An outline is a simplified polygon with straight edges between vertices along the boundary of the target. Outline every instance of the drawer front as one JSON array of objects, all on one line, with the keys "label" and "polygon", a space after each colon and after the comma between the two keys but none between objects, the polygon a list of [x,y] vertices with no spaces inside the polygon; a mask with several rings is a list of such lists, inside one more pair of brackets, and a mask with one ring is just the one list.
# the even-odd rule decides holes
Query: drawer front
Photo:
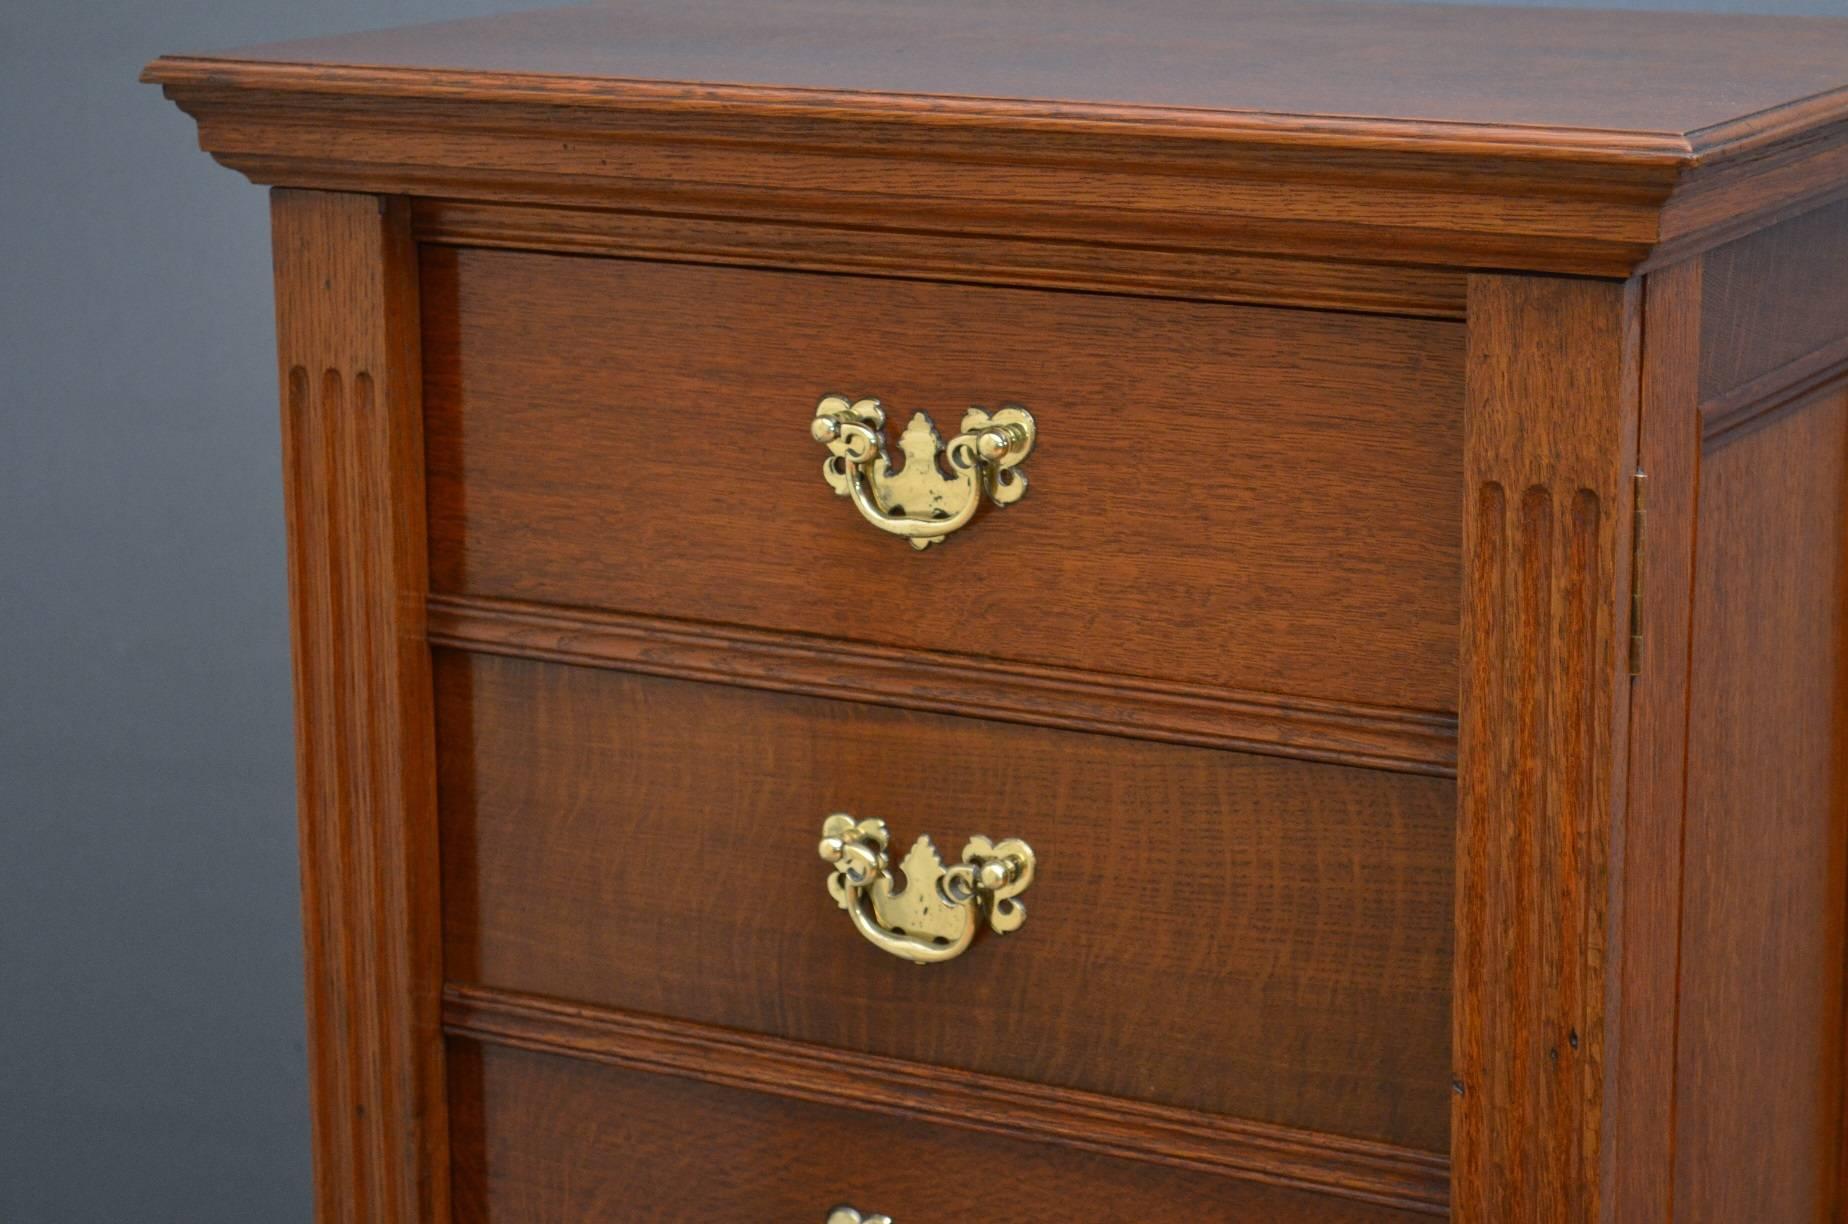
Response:
[{"label": "drawer front", "polygon": [[[1439,712],[1455,709],[1459,574],[1463,330],[1457,322],[429,246],[421,260],[431,577],[435,592],[556,604],[810,634],[1259,693]],[[1002,509],[987,505],[957,535],[919,554],[869,524],[822,479],[823,450],[809,434],[816,403],[827,392],[880,397],[890,410],[889,436],[922,409],[948,434],[971,405],[1025,404],[1038,422],[1024,499]]]},{"label": "drawer front", "polygon": [[966,1219],[1013,1224],[1139,1224],[1168,1219],[1211,1224],[1411,1224],[1428,1216],[1292,1189],[1086,1154],[1067,1148],[767,1095],[458,1040],[449,1051],[454,1217],[458,1224],[580,1224],[585,1221],[757,1222],[826,1224],[830,1208],[845,1204],[890,1216],[894,1224],[948,1224]]},{"label": "drawer front", "polygon": [[[1437,1152],[1448,1148],[1453,781],[1026,726],[492,656],[438,651],[437,683],[446,975],[458,984],[767,1034],[826,1046]],[[1039,858],[1022,929],[984,937],[958,960],[919,967],[866,943],[829,895],[816,843],[824,816],[837,810],[887,819],[894,829],[894,861],[920,833],[952,853],[972,834],[1025,838]]]}]

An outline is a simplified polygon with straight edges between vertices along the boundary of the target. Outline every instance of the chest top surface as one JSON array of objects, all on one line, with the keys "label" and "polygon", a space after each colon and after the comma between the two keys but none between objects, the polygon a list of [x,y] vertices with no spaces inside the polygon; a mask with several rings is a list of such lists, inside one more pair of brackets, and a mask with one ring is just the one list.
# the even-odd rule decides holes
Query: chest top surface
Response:
[{"label": "chest top surface", "polygon": [[245,48],[209,58],[258,64],[299,64],[598,80],[776,87],[847,94],[1037,101],[1286,116],[1570,129],[1690,138],[1717,127],[1848,87],[1848,21],[1799,17],[1271,0],[1151,0],[1130,6],[1105,0],[784,0],[744,7],[727,0],[618,0],[607,2]]},{"label": "chest top surface", "polygon": [[1159,107],[1237,113],[1615,131],[1684,137],[1848,87],[1848,19],[1560,9],[1252,0],[1157,0],[1132,6],[1099,0],[1004,2],[1000,0],[783,0],[749,7],[724,0],[617,0],[611,2],[244,48],[205,60],[622,81],[671,81],[835,92]]},{"label": "chest top surface", "polygon": [[[1130,6],[1098,0],[777,0],[744,8],[721,0],[619,0],[597,4],[159,59],[144,72],[200,120],[207,150],[261,182],[424,192],[402,157],[352,139],[313,155],[288,142],[310,118],[379,135],[398,117],[403,139],[488,125],[550,144],[562,133],[635,142],[735,140],[784,149],[852,144],[862,160],[838,166],[840,180],[875,167],[863,154],[1078,167],[1094,182],[1151,169],[1172,181],[1220,181],[1204,210],[1254,221],[1336,223],[1358,231],[1516,232],[1578,250],[1560,258],[1531,253],[1518,264],[1563,272],[1629,272],[1667,245],[1739,226],[1837,189],[1848,175],[1848,19],[1269,0],[1155,0]],[[493,194],[563,203],[556,176],[591,173],[558,157],[509,155]],[[1259,198],[1249,185],[1287,181],[1331,199],[1371,177],[1399,199],[1393,208],[1376,191],[1354,216],[1307,216],[1289,198]],[[446,166],[445,196],[483,195],[480,144],[414,159]],[[1464,195],[1513,201],[1500,217],[1461,217],[1444,197]],[[1509,264],[1463,242],[1443,258],[1463,264]],[[1165,195],[1151,203],[1173,214],[1202,205]],[[1403,233],[1371,253],[1393,259],[1409,248]],[[1021,187],[1023,208],[1058,204]],[[1345,234],[1328,232],[1329,254],[1341,254]]]}]

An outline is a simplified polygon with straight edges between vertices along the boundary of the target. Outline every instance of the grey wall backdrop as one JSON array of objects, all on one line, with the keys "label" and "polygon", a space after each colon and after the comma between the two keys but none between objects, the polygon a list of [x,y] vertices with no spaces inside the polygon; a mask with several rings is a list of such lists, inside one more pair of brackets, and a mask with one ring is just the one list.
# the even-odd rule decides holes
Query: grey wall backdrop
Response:
[{"label": "grey wall backdrop", "polygon": [[[311,1216],[283,547],[265,194],[197,153],[191,124],[135,75],[156,54],[522,8],[518,0],[5,0],[0,15],[0,639],[0,1220],[12,1224],[274,1222]],[[1848,0],[1683,0],[1622,5],[1844,15]]]}]

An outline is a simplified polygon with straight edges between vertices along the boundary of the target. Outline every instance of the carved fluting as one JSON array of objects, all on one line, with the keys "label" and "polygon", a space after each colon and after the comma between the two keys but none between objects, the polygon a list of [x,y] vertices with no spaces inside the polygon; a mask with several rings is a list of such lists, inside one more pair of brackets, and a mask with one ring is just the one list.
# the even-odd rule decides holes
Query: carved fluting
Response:
[{"label": "carved fluting", "polygon": [[1481,866],[1472,902],[1498,915],[1503,939],[1473,939],[1460,950],[1473,974],[1485,972],[1484,958],[1507,959],[1505,997],[1481,1009],[1472,1043],[1483,1059],[1477,1074],[1459,1079],[1465,1109],[1528,1118],[1541,1131],[1565,1140],[1541,1150],[1515,1128],[1494,1127],[1467,1135],[1474,1146],[1462,1156],[1513,1204],[1531,1204],[1542,1221],[1579,1219],[1586,1152],[1578,1137],[1597,1111],[1583,1112],[1599,1093],[1599,1028],[1587,1020],[1586,978],[1595,975],[1593,936],[1581,898],[1593,894],[1604,870],[1586,833],[1596,819],[1591,721],[1579,714],[1597,701],[1600,501],[1593,491],[1527,486],[1514,498],[1498,483],[1482,487],[1476,504],[1478,552],[1472,603],[1481,611],[1476,649],[1513,694],[1544,694],[1543,700],[1515,700],[1474,729],[1492,733],[1464,748],[1491,756],[1499,785],[1477,795],[1462,852]]},{"label": "carved fluting", "polygon": [[1596,1219],[1603,1171],[1608,861],[1623,777],[1612,756],[1623,735],[1628,659],[1615,630],[1628,609],[1628,504],[1634,467],[1637,302],[1632,287],[1511,277],[1472,278],[1464,604],[1460,670],[1456,994],[1452,1129],[1455,1219],[1480,1223],[1580,1224]]},{"label": "carved fluting", "polygon": [[[383,499],[370,485],[378,465],[371,376],[328,367],[313,374],[298,365],[290,370],[293,485],[298,522],[322,525],[302,533],[292,583],[302,599],[301,636],[297,648],[303,688],[303,719],[313,730],[304,758],[303,826],[303,861],[333,868],[316,874],[316,886],[303,892],[310,916],[310,964],[318,967],[325,995],[311,1021],[325,1058],[340,1065],[327,1079],[333,1099],[316,1111],[340,1170],[334,1184],[355,1187],[361,1204],[378,1197],[389,1137],[368,1119],[396,1118],[403,1111],[399,1085],[392,1078],[368,1075],[360,1062],[365,1051],[378,1049],[389,1059],[395,1036],[386,1027],[381,1007],[381,915],[366,889],[378,872],[382,772],[381,747],[366,725],[367,711],[379,708],[384,677],[372,657],[380,627],[368,573],[379,563],[369,513]],[[367,1218],[361,1209],[336,1204],[324,1209],[358,1221]],[[352,1127],[345,1142],[337,1136],[343,1121]]]},{"label": "carved fluting", "polygon": [[424,584],[420,424],[408,212],[402,202],[315,193],[279,192],[274,213],[298,728],[298,800],[302,858],[318,1220],[408,1224],[447,1216],[440,1037],[440,961],[435,897],[434,756],[428,653],[419,642]]},{"label": "carved fluting", "polygon": [[[339,743],[335,669],[305,666],[301,660],[329,658],[339,648],[331,602],[336,588],[331,580],[339,568],[332,531],[292,531],[290,586],[295,595],[295,637],[300,851],[303,862],[351,863],[350,833],[342,757],[334,751],[311,751],[310,742]],[[319,889],[303,888],[305,955],[312,986],[307,995],[310,1049],[332,1052],[343,1048],[344,991],[333,994],[353,979],[351,938],[341,919],[353,907],[347,892],[355,878],[349,869],[334,874]],[[330,414],[327,383],[298,364],[289,369],[284,436],[292,498],[291,519],[298,524],[310,515],[329,522],[325,491],[332,487],[336,456],[325,424]],[[324,1197],[326,1186],[357,1184],[364,1165],[350,1143],[341,1141],[338,1120],[358,1113],[360,1087],[344,1067],[318,1077],[312,1119],[317,1159],[328,1167],[317,1170],[317,1197]],[[324,1218],[345,1219],[342,1208],[322,1209]]]}]

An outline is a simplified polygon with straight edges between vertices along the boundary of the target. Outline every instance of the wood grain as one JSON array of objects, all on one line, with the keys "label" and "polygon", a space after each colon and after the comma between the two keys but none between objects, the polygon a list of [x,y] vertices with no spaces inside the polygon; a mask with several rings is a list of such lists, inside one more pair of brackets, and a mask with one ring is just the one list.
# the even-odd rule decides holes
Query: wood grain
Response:
[{"label": "wood grain", "polygon": [[1456,724],[1452,716],[1170,684],[939,653],[860,646],[826,638],[459,596],[431,596],[427,604],[428,636],[433,643],[489,653],[733,684],[756,688],[1148,739],[1443,776],[1455,774]]},{"label": "wood grain", "polygon": [[[967,1219],[972,1212],[1025,1224],[1131,1224],[1170,1218],[1213,1224],[1260,1220],[1282,1224],[1406,1224],[1431,1217],[1335,1197],[1083,1153],[999,1135],[977,1133],[540,1054],[457,1041],[451,1049],[451,1096],[455,1103],[455,1221],[569,1221],[630,1219],[818,1221],[840,1202],[891,1213],[898,1222]],[[688,1153],[698,1153],[697,1168],[689,1171]]]},{"label": "wood grain", "polygon": [[[1140,121],[1006,120],[1006,112],[967,124],[938,122],[941,104],[864,114],[822,101],[822,116],[803,117],[807,96],[770,103],[704,87],[613,109],[568,101],[595,96],[607,82],[521,82],[514,86],[417,72],[277,66],[251,71],[206,63],[176,68],[184,80],[166,92],[199,122],[200,140],[222,162],[260,183],[293,182],[448,199],[625,210],[782,224],[829,224],[848,216],[869,231],[938,235],[944,259],[976,270],[981,250],[962,247],[959,236],[1026,237],[1058,243],[1189,245],[1227,254],[1442,268],[1483,264],[1588,275],[1627,275],[1665,241],[1698,245],[1709,230],[1728,238],[1741,221],[1828,190],[1830,179],[1805,156],[1795,194],[1773,194],[1735,173],[1713,182],[1701,227],[1664,234],[1664,206],[1692,156],[1680,141],[1643,140],[1641,149],[1601,135],[1598,149],[1527,149],[1525,129],[1495,130],[1452,147],[1445,124],[1368,125],[1351,138],[1271,115],[1255,135],[1194,126],[1194,113],[1172,134]],[[979,197],[943,189],[945,181],[980,181]]]},{"label": "wood grain", "polygon": [[272,203],[295,675],[298,791],[308,983],[308,1028],[317,1220],[385,1224],[446,1219],[448,1182],[440,1016],[440,951],[431,680],[422,624],[425,565],[416,269],[406,201],[285,190]]},{"label": "wood grain", "polygon": [[1531,8],[1413,7],[1338,2],[1306,7],[1284,0],[1236,0],[1217,4],[1156,0],[1130,12],[1105,0],[1031,0],[1004,8],[966,0],[866,4],[848,0],[786,0],[743,21],[723,0],[629,0],[613,3],[290,42],[226,52],[224,59],[249,63],[353,65],[607,81],[753,85],[875,97],[893,95],[949,100],[1060,99],[1078,107],[1118,103],[1212,113],[1391,120],[1574,131],[1587,141],[1608,133],[1691,134],[1847,86],[1848,22],[1710,14],[1566,13]]},{"label": "wood grain", "polygon": [[1597,1216],[1604,1127],[1607,921],[1612,831],[1625,797],[1617,747],[1626,740],[1630,501],[1636,438],[1640,310],[1636,285],[1480,275],[1471,279],[1468,402],[1465,426],[1465,598],[1463,607],[1457,852],[1455,1082],[1452,1123],[1454,1212],[1460,1220],[1563,1224]]},{"label": "wood grain", "polygon": [[449,200],[419,200],[413,215],[419,241],[469,247],[486,247],[994,284],[1442,318],[1463,319],[1465,278],[1456,270],[1254,256],[1192,243],[1182,234],[1165,244],[1049,240],[1018,235],[874,230],[850,217],[801,223],[651,214],[595,208],[542,207]]},{"label": "wood grain", "polygon": [[[1848,179],[1848,21],[1255,1],[782,0],[744,15],[724,0],[618,0],[602,6],[154,62],[144,73],[198,121],[201,146],[274,195],[318,1219],[348,1221],[815,1218],[844,1198],[912,1224],[942,1219],[1392,1221],[1449,1211],[1464,1224],[1839,1223],[1848,1206]],[[1042,426],[1027,500],[916,557],[829,495],[805,424],[820,394],[878,394],[899,417],[1024,401]],[[866,948],[825,894],[814,822],[840,808],[890,818],[899,836],[1023,835],[1042,858],[1025,930],[922,972]],[[1634,553],[1636,465],[1647,468],[1648,524]]]},{"label": "wood grain", "polygon": [[1762,382],[1768,374],[1790,384],[1819,364],[1834,365],[1848,359],[1844,322],[1848,315],[1848,200],[1803,215],[1713,250],[1704,259],[1700,382],[1703,401],[1720,400],[1743,390],[1748,404],[1775,399],[1778,388]]},{"label": "wood grain", "polygon": [[1848,380],[1848,337],[1843,337],[1716,397],[1702,401],[1699,412],[1703,441],[1711,445],[1724,441],[1732,433],[1745,432],[1770,423],[1789,409],[1802,406]]},{"label": "wood grain", "polygon": [[1701,462],[1699,513],[1700,558],[1695,573],[1682,956],[1675,1198],[1677,1221],[1834,1221],[1842,1210],[1843,996],[1848,863],[1848,395],[1838,390],[1767,426],[1712,449]]},{"label": "wood grain", "polygon": [[475,201],[570,204],[777,222],[839,220],[882,231],[1192,244],[1227,253],[1626,276],[1656,258],[1683,258],[1780,213],[1827,200],[1848,174],[1848,21],[1340,4],[1307,9],[1284,0],[1166,1],[1127,11],[1099,0],[1071,6],[958,4],[949,20],[939,4],[806,0],[762,7],[747,24],[707,3],[635,2],[156,62],[143,73],[198,119],[203,146],[260,182],[309,183]]},{"label": "wood grain", "polygon": [[478,1042],[555,1054],[928,1123],[1026,1139],[1197,1172],[1201,1171],[1437,1215],[1447,1214],[1447,1161],[1439,1156],[1387,1145],[1261,1124],[758,1035],[478,988],[451,987],[445,1001],[445,1030]]},{"label": "wood grain", "polygon": [[[423,260],[432,586],[438,591],[838,636],[856,642],[1259,692],[1440,712],[1454,703],[1462,334],[1443,322],[498,252],[426,249]],[[881,396],[898,423],[920,409],[948,428],[970,404],[1024,403],[1040,423],[1027,497],[922,555],[867,524],[827,487],[807,425],[817,400],[829,391]]]},{"label": "wood grain", "polygon": [[1672,1206],[1676,1034],[1679,992],[1682,850],[1686,788],[1691,587],[1695,555],[1700,432],[1698,407],[1703,294],[1701,261],[1693,260],[1650,275],[1645,284],[1646,313],[1637,462],[1644,473],[1646,514],[1639,572],[1642,648],[1631,687],[1626,809],[1612,844],[1614,874],[1609,926],[1615,954],[1607,982],[1608,1129],[1602,1155],[1603,1220],[1677,1219]]},{"label": "wood grain", "polygon": [[[887,1056],[1434,1151],[1446,1148],[1453,786],[1445,781],[445,651],[437,664],[447,975],[455,981],[730,1027]],[[1022,932],[986,940],[957,961],[920,969],[866,945],[828,895],[815,843],[821,818],[835,810],[886,818],[904,846],[923,833],[952,853],[973,833],[1026,838],[1041,861]]]}]

